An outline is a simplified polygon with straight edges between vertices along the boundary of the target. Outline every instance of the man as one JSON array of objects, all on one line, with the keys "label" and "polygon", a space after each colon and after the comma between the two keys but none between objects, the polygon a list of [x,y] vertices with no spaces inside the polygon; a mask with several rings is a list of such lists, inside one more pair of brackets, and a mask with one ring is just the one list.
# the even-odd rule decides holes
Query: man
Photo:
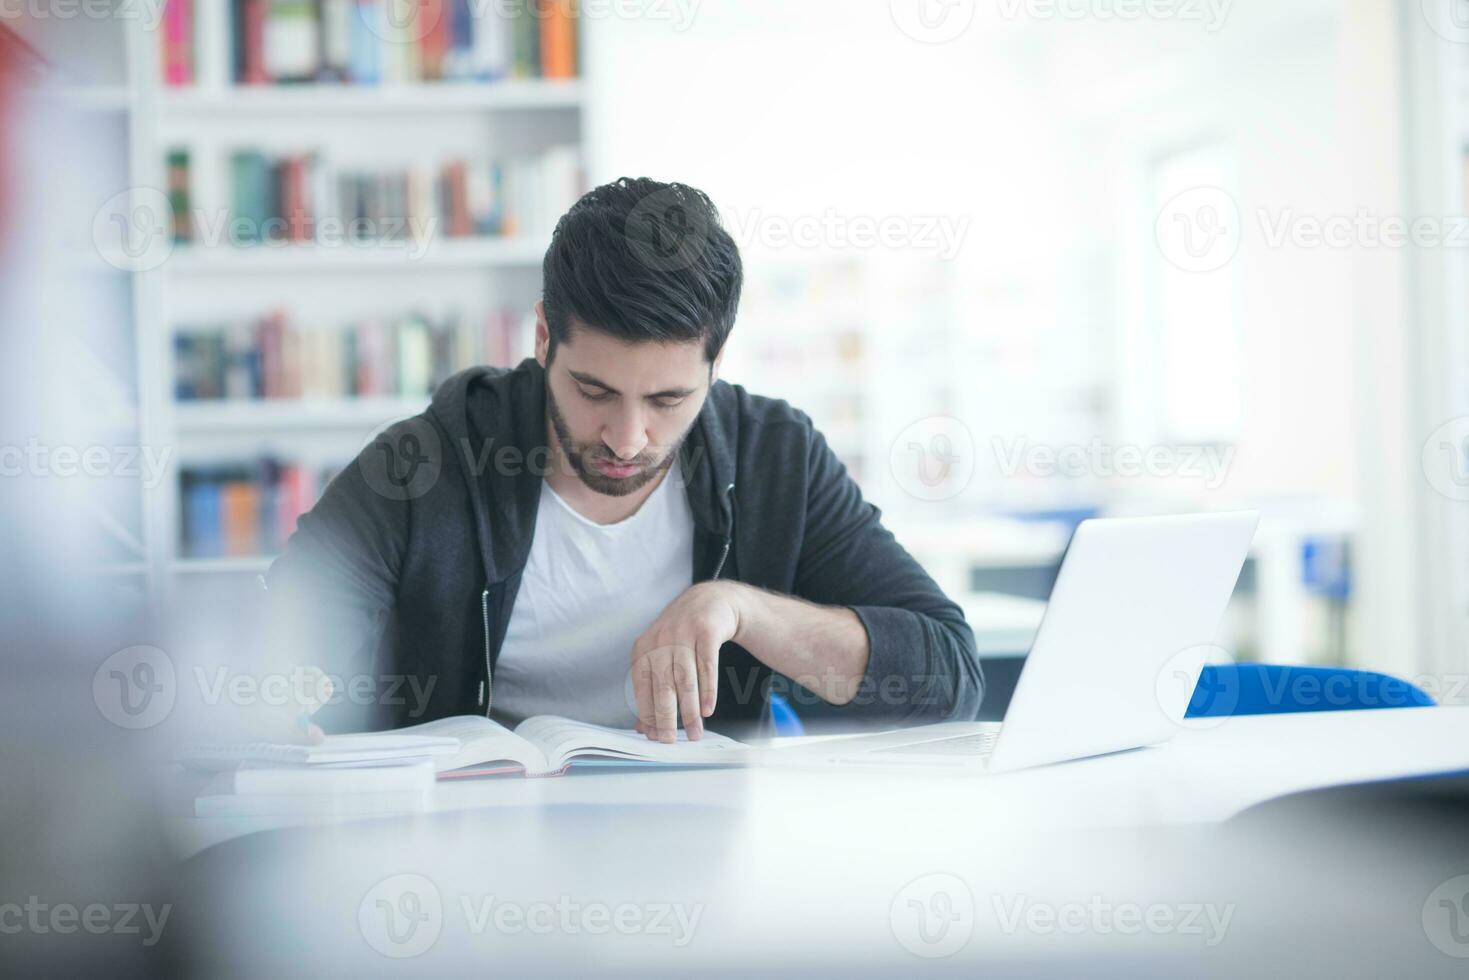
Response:
[{"label": "man", "polygon": [[[766,722],[771,679],[792,681],[857,720],[890,725],[974,718],[984,685],[971,632],[958,609],[892,537],[804,413],[717,379],[743,285],[741,258],[706,194],[684,185],[625,178],[590,191],[560,220],[544,260],[534,356],[512,370],[476,368],[442,384],[426,413],[390,428],[332,482],[270,571],[268,585],[283,632],[303,653],[346,655],[326,666],[340,675],[406,675],[431,694],[416,720],[478,712],[512,724],[532,714],[553,713],[674,741],[679,724],[693,740],[708,726],[726,733],[749,732]],[[382,726],[410,721],[402,711],[354,722]]]}]

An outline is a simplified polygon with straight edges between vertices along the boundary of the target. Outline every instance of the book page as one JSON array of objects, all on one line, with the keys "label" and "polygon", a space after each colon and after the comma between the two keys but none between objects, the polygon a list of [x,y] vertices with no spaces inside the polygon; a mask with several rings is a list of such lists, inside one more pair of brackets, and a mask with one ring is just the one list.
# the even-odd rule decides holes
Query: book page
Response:
[{"label": "book page", "polygon": [[677,741],[671,744],[655,742],[631,729],[619,729],[579,722],[556,716],[543,715],[526,719],[516,727],[515,733],[540,748],[550,769],[558,769],[574,758],[583,755],[601,755],[633,760],[682,764],[735,764],[745,761],[749,747],[732,739],[706,730],[701,741],[689,741],[683,729],[677,732]]},{"label": "book page", "polygon": [[458,753],[435,760],[436,771],[441,772],[497,761],[509,761],[521,765],[529,775],[543,773],[549,769],[545,754],[535,745],[520,735],[485,717],[469,715],[441,719],[398,730],[398,734],[427,734],[458,738],[462,744]]}]

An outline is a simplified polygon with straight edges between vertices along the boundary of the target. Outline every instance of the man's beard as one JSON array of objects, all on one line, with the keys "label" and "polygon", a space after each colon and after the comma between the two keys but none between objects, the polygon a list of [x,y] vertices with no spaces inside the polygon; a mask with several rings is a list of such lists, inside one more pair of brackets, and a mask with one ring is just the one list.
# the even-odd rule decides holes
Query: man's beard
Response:
[{"label": "man's beard", "polygon": [[[621,460],[602,443],[586,446],[575,442],[548,382],[546,389],[548,414],[561,451],[573,471],[584,484],[595,492],[612,497],[626,496],[642,488],[660,476],[674,461],[693,424],[681,434],[671,450],[661,457],[641,455],[633,460]],[[595,468],[594,461],[599,459],[619,466],[636,465],[641,469],[626,477],[618,478],[606,476]]]}]

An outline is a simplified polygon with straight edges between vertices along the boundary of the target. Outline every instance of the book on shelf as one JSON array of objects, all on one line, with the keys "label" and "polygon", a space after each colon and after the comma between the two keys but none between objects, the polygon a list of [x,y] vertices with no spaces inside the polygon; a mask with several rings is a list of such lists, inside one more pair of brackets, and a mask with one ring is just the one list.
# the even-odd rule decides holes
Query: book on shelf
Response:
[{"label": "book on shelf", "polygon": [[179,402],[223,400],[393,398],[426,397],[457,370],[484,364],[511,366],[528,351],[523,341],[532,328],[529,316],[505,308],[480,317],[452,313],[436,320],[416,311],[385,318],[366,318],[340,325],[316,325],[300,330],[278,309],[256,320],[204,327],[179,327],[174,330],[175,396]]},{"label": "book on shelf", "polygon": [[[535,155],[501,160],[448,159],[437,164],[427,161],[403,169],[375,170],[334,166],[316,151],[271,156],[257,149],[240,149],[230,153],[227,178],[229,206],[227,220],[217,222],[206,232],[210,244],[310,243],[423,242],[436,238],[504,237],[519,236],[548,237],[557,219],[582,195],[584,183],[579,150],[572,145],[552,146]],[[177,147],[168,154],[171,204],[175,229],[192,225],[189,152]],[[197,241],[202,235],[191,235],[178,241]]]},{"label": "book on shelf", "polygon": [[335,472],[333,468],[320,469],[268,458],[249,464],[186,468],[180,476],[181,524],[181,554],[187,558],[249,558],[277,554],[295,529],[300,516],[313,506],[321,489]]},{"label": "book on shelf", "polygon": [[165,0],[162,22],[162,73],[164,85],[176,87],[191,85],[195,81],[194,42],[194,17],[193,0]]},{"label": "book on shelf", "polygon": [[[449,81],[493,81],[505,79],[575,79],[580,71],[578,0],[503,0],[489,4],[463,0],[228,0],[228,21],[231,76],[236,84],[251,86],[326,83],[367,85]],[[172,86],[192,85],[197,47],[196,4],[221,0],[168,0],[163,22],[162,58],[165,83]]]},{"label": "book on shelf", "polygon": [[175,244],[189,243],[193,238],[192,204],[190,198],[190,152],[185,148],[173,148],[166,155],[166,179],[171,215],[171,229]]}]

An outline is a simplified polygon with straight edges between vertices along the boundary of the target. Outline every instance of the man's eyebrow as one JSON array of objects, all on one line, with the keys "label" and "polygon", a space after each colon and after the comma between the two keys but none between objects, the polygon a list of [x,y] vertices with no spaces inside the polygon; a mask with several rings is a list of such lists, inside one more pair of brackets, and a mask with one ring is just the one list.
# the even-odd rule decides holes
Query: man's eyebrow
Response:
[{"label": "man's eyebrow", "polygon": [[[616,390],[606,383],[591,375],[568,369],[570,376],[579,383],[601,388],[612,394],[621,394]],[[669,389],[652,393],[646,396],[650,398],[684,398],[692,394],[697,389],[684,387]]]}]

